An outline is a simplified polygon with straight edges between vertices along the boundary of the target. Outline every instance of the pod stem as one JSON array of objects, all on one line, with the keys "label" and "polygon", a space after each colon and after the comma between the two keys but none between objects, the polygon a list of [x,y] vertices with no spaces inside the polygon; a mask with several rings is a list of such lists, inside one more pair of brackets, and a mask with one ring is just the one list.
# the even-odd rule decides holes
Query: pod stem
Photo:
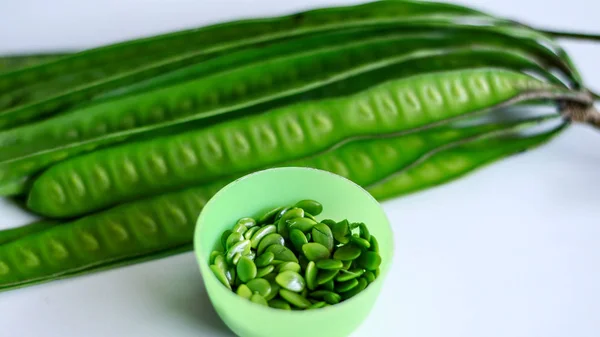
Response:
[{"label": "pod stem", "polygon": [[577,32],[562,31],[544,30],[537,30],[540,32],[552,36],[556,38],[564,38],[582,40],[592,41],[596,41],[600,42],[600,34],[585,33]]},{"label": "pod stem", "polygon": [[592,105],[586,105],[579,103],[573,102],[566,103],[562,113],[567,118],[573,121],[577,122],[586,123],[600,129],[600,112]]}]

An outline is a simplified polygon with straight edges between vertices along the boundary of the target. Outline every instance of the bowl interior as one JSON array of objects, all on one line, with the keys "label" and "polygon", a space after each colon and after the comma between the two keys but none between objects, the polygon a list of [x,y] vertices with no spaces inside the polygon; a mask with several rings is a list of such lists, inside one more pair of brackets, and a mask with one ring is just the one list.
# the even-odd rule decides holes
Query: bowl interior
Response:
[{"label": "bowl interior", "polygon": [[[390,267],[393,254],[393,234],[388,220],[382,208],[374,198],[358,185],[340,176],[324,171],[309,168],[285,167],[256,172],[234,181],[222,189],[207,203],[198,220],[194,241],[196,255],[209,297],[218,314],[229,327],[240,337],[312,336],[348,336],[367,316],[378,295],[383,281]],[[382,260],[380,276],[361,293],[349,300],[336,305],[321,309],[301,311],[287,311],[260,306],[241,298],[220,284],[209,268],[208,260],[211,252],[218,244],[223,231],[232,227],[239,218],[250,216],[256,217],[269,210],[282,205],[292,205],[303,199],[313,199],[322,203],[324,208],[323,213],[316,217],[320,220],[328,218],[338,221],[346,219],[351,222],[364,222],[379,242]]]}]

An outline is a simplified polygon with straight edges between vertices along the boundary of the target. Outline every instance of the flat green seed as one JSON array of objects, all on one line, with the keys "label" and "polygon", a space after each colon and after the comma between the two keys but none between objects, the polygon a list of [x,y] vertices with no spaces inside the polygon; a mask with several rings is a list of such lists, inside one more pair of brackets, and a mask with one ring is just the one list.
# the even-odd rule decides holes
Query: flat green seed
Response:
[{"label": "flat green seed", "polygon": [[331,229],[335,240],[340,243],[345,244],[347,244],[350,240],[350,235],[351,233],[349,228],[349,224],[347,220],[343,220],[334,224]]},{"label": "flat green seed", "polygon": [[307,266],[305,270],[305,279],[308,289],[313,290],[317,289],[317,270],[315,262],[311,261],[309,261]]},{"label": "flat green seed", "polygon": [[247,257],[241,257],[236,266],[237,275],[241,280],[242,282],[246,283],[251,280],[257,277],[257,273],[258,271],[256,266],[252,260]]},{"label": "flat green seed", "polygon": [[324,296],[324,301],[327,303],[332,305],[335,304],[339,303],[341,300],[341,296],[338,294],[331,292],[330,292]]},{"label": "flat green seed", "polygon": [[333,234],[330,228],[326,224],[320,223],[313,227],[311,232],[312,234],[312,240],[317,243],[319,243],[327,248],[331,252],[334,246],[334,239]]},{"label": "flat green seed", "polygon": [[370,242],[356,235],[352,235],[354,236],[351,236],[351,242],[363,249],[367,249],[370,248]]},{"label": "flat green seed", "polygon": [[236,223],[236,225],[232,228],[233,232],[235,232],[239,233],[243,235],[248,229],[244,224]]},{"label": "flat green seed", "polygon": [[254,251],[250,250],[249,252],[244,251],[244,256],[248,257],[249,259],[254,260],[256,256],[256,253]]},{"label": "flat green seed", "polygon": [[349,261],[357,259],[361,254],[361,249],[357,246],[351,243],[340,247],[334,252],[334,258],[340,260],[345,261]]},{"label": "flat green seed", "polygon": [[234,256],[232,261],[234,265],[237,265],[242,256],[242,253],[236,253]]},{"label": "flat green seed", "polygon": [[279,220],[284,222],[291,219],[296,218],[303,218],[304,216],[304,210],[300,208],[294,207],[293,207],[283,213]]},{"label": "flat green seed", "polygon": [[380,273],[380,268],[377,268],[374,273],[376,278],[379,277]]},{"label": "flat green seed", "polygon": [[277,266],[287,261],[277,260],[279,259],[274,259],[271,263],[272,265]]},{"label": "flat green seed", "polygon": [[226,274],[228,280],[231,286],[235,284],[237,279],[236,274],[236,268],[233,266],[231,266],[228,270]]},{"label": "flat green seed", "polygon": [[321,270],[318,272],[317,281],[317,285],[321,285],[333,280],[339,272],[339,270]]},{"label": "flat green seed", "polygon": [[303,255],[299,255],[298,260],[299,258],[299,263],[301,267],[301,270],[306,270],[310,261]]},{"label": "flat green seed", "polygon": [[312,237],[311,233],[306,233],[306,237],[308,242],[312,241]]},{"label": "flat green seed", "polygon": [[269,301],[269,306],[273,308],[285,310],[291,310],[290,304],[287,302],[283,300],[279,299],[273,299]]},{"label": "flat green seed", "polygon": [[340,269],[344,266],[343,265],[342,261],[333,259],[327,259],[323,260],[316,261],[316,265],[318,269],[329,270],[336,270]]},{"label": "flat green seed", "polygon": [[249,240],[253,237],[252,236],[262,227],[256,226],[247,230],[244,234],[244,238]]},{"label": "flat green seed", "polygon": [[352,265],[353,261],[343,261],[343,265],[342,269],[345,270],[349,270]]},{"label": "flat green seed", "polygon": [[360,223],[356,223],[357,222],[353,223],[350,223],[349,227],[351,231],[357,228],[359,228]]},{"label": "flat green seed", "polygon": [[355,268],[350,271],[348,271],[342,270],[337,276],[335,280],[337,282],[343,282],[360,277],[365,272],[364,269]]},{"label": "flat green seed", "polygon": [[236,292],[239,296],[244,297],[242,298],[250,299],[253,294],[251,290],[245,284],[241,284],[237,289]]},{"label": "flat green seed", "polygon": [[281,206],[276,208],[275,208],[265,213],[260,217],[259,217],[257,222],[260,226],[261,225],[269,223],[273,223],[275,221],[275,217],[282,211],[286,208],[285,206]]},{"label": "flat green seed", "polygon": [[241,234],[237,232],[232,232],[226,241],[226,250],[229,250],[232,246],[241,241],[244,239],[244,236]]},{"label": "flat green seed", "polygon": [[245,217],[238,220],[236,225],[240,224],[244,225],[248,229],[253,227],[257,225],[257,223],[255,219],[249,217]]},{"label": "flat green seed", "polygon": [[327,282],[323,283],[321,286],[321,288],[325,290],[334,291],[334,284],[335,284],[333,279],[332,279]]},{"label": "flat green seed", "polygon": [[228,249],[226,247],[226,245],[227,239],[233,231],[228,229],[229,230],[224,231],[221,237],[221,244],[224,250]]},{"label": "flat green seed", "polygon": [[223,270],[224,271],[226,271],[228,267],[226,261],[225,257],[222,255],[220,255],[216,257],[215,260],[213,264],[217,266]]},{"label": "flat green seed", "polygon": [[266,280],[262,278],[254,278],[246,284],[252,291],[253,293],[257,293],[264,297],[268,296],[272,292],[272,288],[270,283]]},{"label": "flat green seed", "polygon": [[275,264],[276,259],[277,260],[285,262],[294,262],[298,263],[298,259],[292,251],[286,247],[281,245],[272,245],[268,247],[267,247],[266,251],[274,253],[275,259],[271,264]]},{"label": "flat green seed", "polygon": [[302,246],[302,251],[308,260],[312,261],[316,261],[330,258],[330,251],[324,246],[318,243],[312,242],[307,243]]},{"label": "flat green seed", "polygon": [[285,243],[284,239],[280,234],[276,233],[271,233],[263,238],[259,243],[257,250],[257,254],[262,254],[266,249],[268,247],[272,245],[282,245],[282,247]]},{"label": "flat green seed", "polygon": [[274,271],[275,267],[272,265],[268,265],[268,266],[258,269],[257,268],[257,273],[256,277],[262,278],[263,277],[269,274]]},{"label": "flat green seed", "polygon": [[279,234],[286,239],[290,238],[289,237],[289,227],[287,221],[280,219],[277,223],[277,233]]},{"label": "flat green seed", "polygon": [[374,270],[378,269],[382,261],[382,260],[379,254],[375,252],[371,251],[368,251],[364,253],[356,260],[357,265],[368,270],[374,271]]},{"label": "flat green seed", "polygon": [[370,246],[371,244],[370,250],[378,253],[380,252],[379,245],[377,239],[376,240],[375,236],[371,235],[370,242]]},{"label": "flat green seed", "polygon": [[305,233],[310,231],[317,223],[317,222],[311,219],[307,218],[294,218],[287,221],[290,230],[293,229],[298,229]]},{"label": "flat green seed", "polygon": [[307,309],[316,309],[325,307],[327,303],[323,301],[324,302],[317,302],[308,307]]},{"label": "flat green seed", "polygon": [[308,243],[308,239],[302,231],[298,229],[293,229],[289,231],[289,238],[293,246],[297,252],[301,252],[302,246],[307,243]]},{"label": "flat green seed", "polygon": [[278,271],[281,272],[288,270],[298,273],[301,271],[301,267],[299,263],[293,262],[284,262],[278,266]]},{"label": "flat green seed", "polygon": [[317,215],[318,215],[322,212],[323,208],[322,204],[314,200],[309,199],[305,199],[298,202],[293,206],[295,207],[302,208],[304,211],[316,216]]},{"label": "flat green seed", "polygon": [[358,286],[359,282],[357,279],[351,279],[351,280],[343,282],[336,283],[335,288],[336,293],[341,293],[346,292],[352,289],[357,286]]},{"label": "flat green seed", "polygon": [[304,297],[300,294],[282,288],[279,292],[279,295],[285,300],[292,305],[296,307],[301,309],[305,309],[312,305],[312,304],[308,299]]},{"label": "flat green seed", "polygon": [[371,239],[371,235],[366,224],[362,223],[359,224],[359,229],[360,237],[368,241],[372,240]]},{"label": "flat green seed", "polygon": [[223,270],[217,266],[215,265],[210,265],[210,268],[219,281],[224,285],[230,290],[232,290],[231,286]]},{"label": "flat green seed", "polygon": [[327,294],[335,294],[334,292],[327,290],[317,290],[310,293],[309,294],[310,297],[320,300],[324,299]]},{"label": "flat green seed", "polygon": [[373,282],[376,278],[374,273],[371,271],[366,271],[364,274],[365,279],[366,279],[369,284]]},{"label": "flat green seed", "polygon": [[300,292],[304,290],[306,286],[306,283],[303,277],[298,273],[290,270],[286,270],[278,274],[275,279],[276,283],[281,286],[281,287],[294,292]]},{"label": "flat green seed", "polygon": [[312,220],[318,223],[319,222],[316,218],[316,217],[309,213],[305,212],[304,217]]},{"label": "flat green seed", "polygon": [[270,252],[267,252],[262,254],[255,259],[255,263],[257,267],[265,267],[269,265],[274,259],[274,254]]},{"label": "flat green seed", "polygon": [[325,220],[321,220],[320,222],[325,224],[333,230],[333,228],[336,224],[336,221],[335,221],[331,219],[323,219]]},{"label": "flat green seed", "polygon": [[209,264],[214,264],[215,258],[220,255],[222,255],[222,253],[218,251],[212,251],[210,255],[209,262]]},{"label": "flat green seed", "polygon": [[250,299],[251,302],[266,306],[268,306],[268,304],[267,300],[261,295],[254,293]]},{"label": "flat green seed", "polygon": [[[347,291],[342,293],[341,295],[344,300],[346,300],[356,295],[366,289],[367,285],[368,285],[366,280],[362,278],[358,278],[357,285]],[[353,280],[356,281],[356,280],[357,279]]]},{"label": "flat green seed", "polygon": [[277,228],[273,225],[266,225],[255,232],[255,233],[250,240],[251,242],[251,247],[255,249],[259,246],[258,245],[263,238],[268,235],[276,232]]}]

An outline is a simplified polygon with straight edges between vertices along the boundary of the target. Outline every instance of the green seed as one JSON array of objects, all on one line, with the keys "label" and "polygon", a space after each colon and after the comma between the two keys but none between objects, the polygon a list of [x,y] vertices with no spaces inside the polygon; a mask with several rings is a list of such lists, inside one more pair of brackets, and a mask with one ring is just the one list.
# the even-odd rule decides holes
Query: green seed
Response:
[{"label": "green seed", "polygon": [[279,295],[285,300],[292,305],[296,307],[301,309],[305,309],[312,305],[312,303],[307,299],[300,294],[282,288],[279,292]]},{"label": "green seed", "polygon": [[285,301],[280,299],[273,299],[269,301],[269,306],[273,308],[285,310],[291,310],[291,308],[288,302]]},{"label": "green seed", "polygon": [[274,254],[271,252],[266,252],[262,254],[255,259],[255,263],[257,267],[265,267],[269,265],[274,259]]},{"label": "green seed", "polygon": [[243,225],[248,229],[253,227],[257,225],[257,223],[255,219],[248,217],[243,218],[239,219],[236,225],[242,224]]},{"label": "green seed", "polygon": [[268,247],[267,246],[266,252],[271,252],[275,255],[275,260],[271,263],[275,265],[277,260],[282,261],[281,263],[286,262],[294,262],[298,263],[298,260],[294,253],[291,250],[284,246],[280,245],[276,244],[278,245],[272,245]]},{"label": "green seed", "polygon": [[317,222],[311,219],[307,218],[294,218],[287,221],[290,230],[293,229],[298,229],[305,233],[310,231],[317,223]]},{"label": "green seed", "polygon": [[262,227],[256,226],[253,227],[247,230],[244,234],[244,238],[249,240],[253,237],[252,236]]},{"label": "green seed", "polygon": [[366,289],[367,285],[368,285],[366,280],[362,278],[357,279],[359,281],[353,280],[357,282],[357,285],[347,291],[342,293],[341,295],[344,300],[346,300],[356,295]]},{"label": "green seed", "polygon": [[[273,278],[273,281],[269,281],[271,285],[272,289],[271,293],[267,296],[264,298],[268,301],[269,301],[277,296],[281,288],[276,282]],[[275,276],[274,273],[273,275]]]},{"label": "green seed", "polygon": [[331,270],[336,270],[340,269],[344,266],[343,265],[342,261],[333,259],[327,259],[323,260],[316,261],[316,265],[318,269]]},{"label": "green seed", "polygon": [[286,239],[290,238],[289,237],[289,227],[287,221],[280,219],[277,223],[277,233],[279,234]]},{"label": "green seed", "polygon": [[370,242],[362,238],[357,235],[353,235],[350,239],[352,240],[350,241],[363,249],[367,249],[370,248]]},{"label": "green seed", "polygon": [[257,277],[257,273],[258,271],[256,266],[252,260],[247,257],[242,257],[238,262],[236,267],[237,275],[241,280],[242,282],[246,283],[251,280]]},{"label": "green seed", "polygon": [[233,232],[235,232],[239,233],[243,235],[248,229],[244,224],[236,223],[236,224],[233,228]]},{"label": "green seed", "polygon": [[302,246],[307,243],[308,243],[308,239],[302,231],[298,229],[293,229],[289,231],[289,238],[293,246],[297,252],[301,252]]},{"label": "green seed", "polygon": [[333,292],[326,290],[317,290],[310,293],[309,294],[310,297],[315,299],[320,300],[324,298],[326,294],[333,293]]},{"label": "green seed", "polygon": [[215,258],[214,264],[225,272],[227,269],[227,264],[224,256],[222,255],[220,255]]},{"label": "green seed", "polygon": [[281,272],[288,270],[298,273],[301,271],[301,265],[295,262],[284,262],[278,266],[278,271]]},{"label": "green seed", "polygon": [[276,232],[276,227],[273,225],[267,225],[257,230],[250,240],[251,240],[251,247],[255,249],[259,246],[258,245],[263,238],[268,235]]},{"label": "green seed", "polygon": [[380,268],[377,268],[374,273],[376,278],[379,277],[380,273]]},{"label": "green seed", "polygon": [[210,268],[219,281],[224,285],[230,290],[232,290],[231,286],[226,276],[224,271],[222,269],[215,265],[211,265]]},{"label": "green seed", "polygon": [[317,288],[317,270],[315,262],[311,261],[309,261],[307,266],[305,270],[305,278],[308,289],[313,290]]},{"label": "green seed", "polygon": [[257,293],[264,297],[268,296],[271,293],[272,289],[271,284],[266,280],[262,278],[254,278],[246,284],[252,291],[253,293]]},{"label": "green seed", "polygon": [[228,249],[227,248],[226,243],[228,238],[233,231],[228,229],[229,230],[224,231],[221,237],[221,244],[224,250]]},{"label": "green seed", "polygon": [[295,292],[300,292],[304,290],[306,286],[306,283],[303,277],[299,273],[289,270],[280,273],[276,276],[275,280],[277,284],[286,289]]},{"label": "green seed", "polygon": [[258,268],[256,277],[262,278],[267,275],[274,271],[275,267],[273,265],[269,265],[267,266],[259,269]]},{"label": "green seed", "polygon": [[293,207],[283,213],[279,220],[284,222],[291,219],[296,218],[303,218],[304,216],[304,210],[300,208],[294,207]]},{"label": "green seed", "polygon": [[332,251],[334,246],[334,239],[333,234],[330,228],[326,224],[320,223],[312,227],[312,238],[314,242],[319,243],[326,247],[330,251]]},{"label": "green seed", "polygon": [[369,270],[373,271],[378,269],[382,261],[382,260],[379,254],[375,252],[371,251],[368,251],[364,253],[356,260],[357,265],[368,270]]},{"label": "green seed", "polygon": [[354,260],[358,258],[361,254],[361,249],[357,246],[351,243],[338,248],[334,253],[334,258],[339,260],[346,261]]},{"label": "green seed", "polygon": [[368,241],[372,240],[371,239],[371,235],[366,225],[367,224],[361,223],[359,225],[359,229],[360,237]]},{"label": "green seed", "polygon": [[357,286],[358,286],[359,282],[357,279],[353,279],[344,282],[340,282],[335,285],[335,290],[337,293],[341,293],[346,292],[352,289]]},{"label": "green seed", "polygon": [[303,255],[299,255],[298,260],[299,258],[299,263],[301,267],[301,270],[306,270],[308,266],[309,262],[309,260]]},{"label": "green seed", "polygon": [[267,300],[261,295],[254,293],[250,299],[251,302],[266,306],[268,306],[268,304]]},{"label": "green seed", "polygon": [[335,304],[339,303],[341,300],[341,296],[337,294],[332,292],[328,292],[324,297],[325,302],[332,305]]},{"label": "green seed", "polygon": [[228,270],[226,274],[226,276],[230,284],[230,285],[234,285],[236,281],[236,270],[234,266],[231,266]]},{"label": "green seed", "polygon": [[313,304],[306,309],[316,309],[325,307],[327,303],[325,302],[317,302]]},{"label": "green seed", "polygon": [[274,222],[274,220],[275,216],[285,209],[285,208],[286,207],[282,206],[273,209],[267,212],[260,217],[259,216],[258,223],[260,225]]},{"label": "green seed", "polygon": [[[275,278],[277,274],[278,273],[272,272],[269,273],[262,277],[263,278],[271,283],[271,286],[276,285]],[[274,272],[275,266],[272,266]],[[265,268],[267,268],[266,266]]]},{"label": "green seed", "polygon": [[214,250],[216,251],[212,251],[210,255],[209,262],[210,260],[209,264],[214,264],[215,258],[220,255],[222,255],[222,253],[218,251]]},{"label": "green seed", "polygon": [[309,213],[305,212],[304,217],[312,220],[318,223],[319,222],[316,218],[316,217]]},{"label": "green seed", "polygon": [[370,246],[371,244],[370,250],[378,253],[380,252],[379,247],[379,245],[377,239],[376,240],[375,236],[371,235],[370,242]]},{"label": "green seed", "polygon": [[318,243],[310,242],[302,246],[302,251],[308,260],[312,261],[316,261],[324,259],[328,259],[330,256],[330,251],[324,246]]},{"label": "green seed", "polygon": [[322,289],[330,291],[334,291],[334,280],[332,279],[326,282],[321,285]]},{"label": "green seed", "polygon": [[284,239],[280,234],[276,233],[271,233],[263,238],[260,242],[258,246],[257,252],[258,254],[262,254],[266,249],[268,247],[272,245],[282,245],[282,247],[285,243]]},{"label": "green seed", "polygon": [[271,263],[272,265],[277,266],[285,262],[287,261],[285,261],[274,259]]},{"label": "green seed", "polygon": [[234,256],[232,261],[234,265],[237,265],[242,256],[242,254],[240,253],[236,253]]},{"label": "green seed", "polygon": [[339,270],[322,270],[318,272],[317,281],[317,285],[321,285],[333,280],[339,272]]},{"label": "green seed", "polygon": [[356,223],[351,223],[350,222],[349,227],[351,231],[359,227],[360,224],[355,222]]},{"label": "green seed", "polygon": [[347,220],[343,220],[334,224],[331,229],[334,237],[336,241],[343,244],[347,244],[350,240],[350,235],[351,233],[349,228],[349,224]]},{"label": "green seed", "polygon": [[244,298],[249,299],[253,296],[252,290],[245,285],[246,284],[241,284],[237,289],[236,293],[240,296]]},{"label": "green seed", "polygon": [[251,251],[243,256],[245,256],[252,260],[254,260],[256,256],[256,253],[254,251],[250,250]]},{"label": "green seed", "polygon": [[364,274],[364,276],[369,284],[373,282],[376,278],[374,273],[371,271],[366,271]]},{"label": "green seed", "polygon": [[336,224],[336,221],[335,221],[331,219],[323,219],[325,220],[321,220],[320,222],[325,224],[333,230],[333,228]]},{"label": "green seed", "polygon": [[317,215],[318,215],[322,212],[323,208],[322,204],[314,200],[306,199],[300,201],[293,206],[295,207],[302,208],[304,211],[316,216]]},{"label": "green seed", "polygon": [[348,270],[351,266],[353,262],[353,261],[349,260],[351,261],[343,261],[343,265],[342,269],[344,270]]},{"label": "green seed", "polygon": [[308,242],[311,242],[312,241],[312,237],[311,233],[306,233],[306,237]]},{"label": "green seed", "polygon": [[365,272],[364,269],[360,269],[356,268],[349,271],[342,270],[337,276],[335,280],[337,282],[343,282],[360,277]]},{"label": "green seed", "polygon": [[239,242],[243,240],[243,235],[237,232],[232,232],[226,241],[226,250],[228,250],[234,245]]}]

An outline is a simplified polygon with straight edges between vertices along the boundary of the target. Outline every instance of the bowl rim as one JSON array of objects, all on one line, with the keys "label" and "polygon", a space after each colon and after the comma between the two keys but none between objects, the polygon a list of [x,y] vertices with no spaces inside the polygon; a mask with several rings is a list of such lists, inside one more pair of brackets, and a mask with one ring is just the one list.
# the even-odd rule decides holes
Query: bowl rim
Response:
[{"label": "bowl rim", "polygon": [[[342,180],[346,183],[362,191],[369,198],[378,205],[381,210],[385,220],[386,225],[385,227],[392,237],[394,232],[389,219],[380,202],[361,186],[347,178],[329,171],[308,167],[288,166],[263,169],[251,172],[235,179],[219,189],[208,201],[205,205],[197,218],[194,231],[193,246],[194,254],[196,261],[199,265],[204,264],[208,267],[211,265],[207,262],[209,257],[202,253],[201,244],[197,239],[202,229],[202,220],[205,216],[205,210],[221,195],[241,181],[248,179],[256,175],[267,174],[273,171],[288,171],[292,170],[301,171],[316,171],[323,174],[327,174]],[[292,311],[278,309],[253,303],[241,297],[232,291],[223,286],[214,274],[209,272],[210,276],[206,276],[200,269],[201,278],[205,284],[205,277],[210,277],[220,285],[223,292],[240,303],[250,303],[257,308],[254,310],[263,310],[267,313],[271,314],[292,315],[300,315],[311,316],[321,314],[325,311],[332,311],[339,310],[344,307],[353,305],[357,298],[363,297],[367,295],[365,291],[361,292],[349,299],[336,304],[324,307],[317,310],[290,310]],[[392,238],[390,246],[390,256],[389,261],[385,264],[386,268],[382,269],[379,277],[368,286],[375,285],[381,289],[392,267],[395,250],[395,243]],[[379,297],[378,293],[375,297]]]}]

